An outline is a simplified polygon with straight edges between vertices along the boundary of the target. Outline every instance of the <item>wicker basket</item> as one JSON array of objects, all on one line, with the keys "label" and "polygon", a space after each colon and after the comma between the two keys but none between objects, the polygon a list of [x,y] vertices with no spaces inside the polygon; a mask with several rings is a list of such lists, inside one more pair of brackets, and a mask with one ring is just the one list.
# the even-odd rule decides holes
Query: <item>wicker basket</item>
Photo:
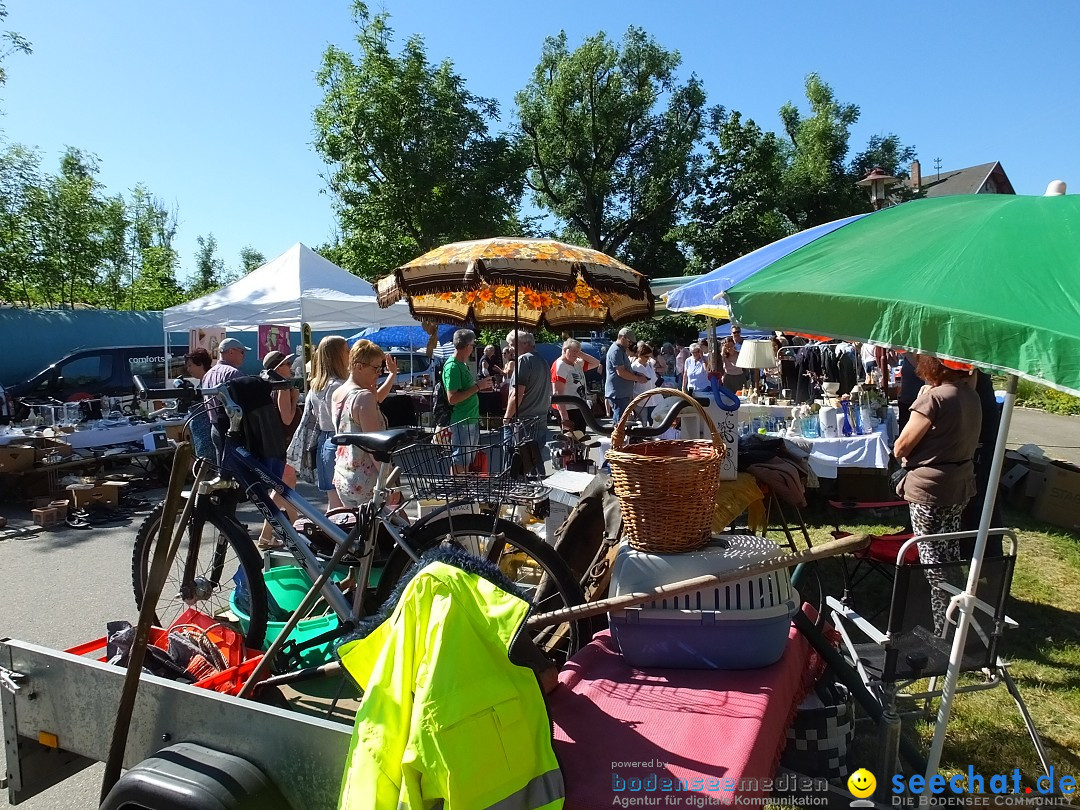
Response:
[{"label": "wicker basket", "polygon": [[[611,435],[611,448],[607,454],[615,489],[623,515],[623,530],[631,547],[641,551],[656,553],[670,553],[692,551],[704,546],[710,539],[713,508],[726,449],[714,423],[703,407],[687,394],[673,389],[657,388],[641,394],[631,401]],[[625,425],[635,407],[654,395],[675,396],[685,399],[695,407],[712,434],[712,440],[672,440],[652,441],[626,446],[625,441]]]}]

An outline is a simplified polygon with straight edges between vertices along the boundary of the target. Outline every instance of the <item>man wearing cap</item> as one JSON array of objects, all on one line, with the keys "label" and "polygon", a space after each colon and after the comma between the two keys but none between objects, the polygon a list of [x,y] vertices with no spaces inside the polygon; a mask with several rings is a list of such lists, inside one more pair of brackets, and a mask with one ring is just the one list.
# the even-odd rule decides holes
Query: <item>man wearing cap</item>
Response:
[{"label": "man wearing cap", "polygon": [[618,422],[633,396],[634,382],[643,383],[648,380],[645,376],[632,370],[627,354],[627,348],[636,344],[636,336],[629,327],[624,327],[619,332],[616,340],[607,352],[605,366],[606,373],[605,390],[605,397],[611,403],[613,421]]},{"label": "man wearing cap", "polygon": [[[235,338],[227,338],[218,345],[219,356],[218,362],[206,372],[201,382],[201,388],[219,387],[234,377],[241,376],[240,367],[243,363],[245,354],[249,349]],[[217,397],[212,395],[205,395],[206,411],[211,424],[211,435],[215,450],[215,463],[220,465],[227,431],[229,427],[229,421],[224,409]]]},{"label": "man wearing cap", "polygon": [[469,362],[474,350],[477,335],[470,329],[459,329],[454,332],[453,339],[455,354],[443,367],[442,380],[447,399],[451,407],[451,423],[452,445],[451,471],[455,474],[464,474],[472,461],[472,452],[480,443],[479,406],[479,393],[490,391],[492,387],[492,377],[475,378]]}]

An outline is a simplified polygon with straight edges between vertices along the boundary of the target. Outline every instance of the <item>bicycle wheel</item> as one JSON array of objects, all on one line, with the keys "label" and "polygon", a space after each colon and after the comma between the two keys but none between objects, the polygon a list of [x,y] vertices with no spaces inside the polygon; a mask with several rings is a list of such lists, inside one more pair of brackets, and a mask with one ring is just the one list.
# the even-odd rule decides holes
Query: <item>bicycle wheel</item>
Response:
[{"label": "bicycle wheel", "polygon": [[[226,623],[238,623],[230,597],[239,603],[241,609],[248,608],[249,619],[245,640],[248,647],[258,648],[265,636],[267,617],[267,595],[262,573],[261,558],[246,531],[232,519],[218,515],[205,515],[196,510],[186,529],[187,541],[182,543],[172,563],[155,610],[156,624],[167,628],[189,606]],[[132,575],[136,605],[140,610],[150,568],[151,552],[159,534],[164,503],[155,507],[139,528],[133,550]],[[243,582],[246,582],[247,599],[243,598]]]},{"label": "bicycle wheel", "polygon": [[[532,604],[536,614],[584,603],[584,595],[572,572],[554,550],[534,534],[516,523],[487,515],[467,514],[443,518],[421,527],[406,537],[420,555],[440,544],[449,544],[495,564],[506,577],[523,591]],[[591,620],[585,619],[531,631],[534,642],[559,667],[591,637]],[[382,573],[377,593],[377,603],[382,606],[413,561],[401,547],[395,547]],[[495,541],[497,535],[504,537],[504,542]]]}]

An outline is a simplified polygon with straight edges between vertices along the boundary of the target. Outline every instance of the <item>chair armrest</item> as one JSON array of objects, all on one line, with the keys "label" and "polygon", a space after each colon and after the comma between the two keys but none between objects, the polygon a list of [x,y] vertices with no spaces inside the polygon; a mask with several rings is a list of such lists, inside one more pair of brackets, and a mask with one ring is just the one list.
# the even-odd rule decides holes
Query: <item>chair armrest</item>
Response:
[{"label": "chair armrest", "polygon": [[888,636],[882,632],[868,620],[856,611],[845,605],[834,597],[826,596],[826,602],[833,611],[834,615],[850,622],[875,643],[883,647],[888,641]]}]

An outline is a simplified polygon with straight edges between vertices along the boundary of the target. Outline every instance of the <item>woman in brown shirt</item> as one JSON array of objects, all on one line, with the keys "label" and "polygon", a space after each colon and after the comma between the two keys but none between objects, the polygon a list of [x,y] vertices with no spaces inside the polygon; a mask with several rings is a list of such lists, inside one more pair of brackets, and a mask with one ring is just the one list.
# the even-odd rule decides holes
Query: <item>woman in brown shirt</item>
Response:
[{"label": "woman in brown shirt", "polygon": [[[927,382],[911,406],[909,419],[894,445],[893,452],[909,472],[898,487],[898,494],[908,502],[914,533],[920,536],[959,531],[962,511],[975,492],[973,457],[979,441],[982,415],[981,403],[974,389],[975,376],[971,368],[963,364],[940,361],[933,357],[919,356],[916,367],[919,377]],[[925,564],[960,560],[959,540],[918,543],[920,561]],[[939,632],[949,600],[936,586],[931,593],[937,628]],[[928,568],[925,574],[932,585],[942,577]]]}]

